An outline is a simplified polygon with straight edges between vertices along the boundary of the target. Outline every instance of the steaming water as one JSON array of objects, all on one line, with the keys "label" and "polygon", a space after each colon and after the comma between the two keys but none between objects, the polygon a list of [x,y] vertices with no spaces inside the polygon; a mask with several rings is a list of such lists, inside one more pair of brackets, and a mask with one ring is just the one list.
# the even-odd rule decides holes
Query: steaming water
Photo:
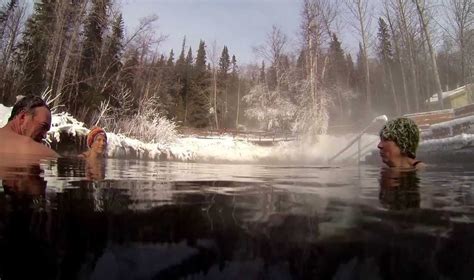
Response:
[{"label": "steaming water", "polygon": [[81,161],[61,159],[57,163],[45,162],[40,165],[43,170],[16,168],[4,175],[3,190],[0,194],[0,279],[49,279],[410,279],[472,279],[474,275],[474,174],[472,166],[431,166],[426,172],[397,174],[373,166],[249,165],[182,163],[109,160],[105,168],[91,169]]}]

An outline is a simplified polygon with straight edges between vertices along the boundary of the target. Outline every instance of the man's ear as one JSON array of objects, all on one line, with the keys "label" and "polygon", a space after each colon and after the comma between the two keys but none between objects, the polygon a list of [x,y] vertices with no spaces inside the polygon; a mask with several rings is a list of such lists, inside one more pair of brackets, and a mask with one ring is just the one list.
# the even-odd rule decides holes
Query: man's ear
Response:
[{"label": "man's ear", "polygon": [[18,120],[20,125],[24,123],[28,114],[27,112],[23,111],[19,113],[17,119],[18,117]]}]

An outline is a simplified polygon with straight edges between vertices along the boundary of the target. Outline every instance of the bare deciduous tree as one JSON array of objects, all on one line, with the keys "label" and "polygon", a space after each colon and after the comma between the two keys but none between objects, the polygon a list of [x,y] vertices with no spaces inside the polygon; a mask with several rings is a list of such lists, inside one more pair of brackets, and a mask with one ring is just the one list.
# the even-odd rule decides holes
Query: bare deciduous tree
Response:
[{"label": "bare deciduous tree", "polygon": [[438,99],[441,109],[444,109],[444,105],[442,95],[442,90],[436,58],[436,55],[433,46],[430,32],[428,23],[429,21],[428,16],[429,12],[426,5],[425,0],[413,0],[414,5],[415,4],[421,26],[424,35],[426,40],[431,61],[433,73],[433,77],[435,81],[435,88],[438,95]]},{"label": "bare deciduous tree", "polygon": [[219,55],[218,51],[217,42],[215,41],[214,40],[210,47],[210,50],[209,48],[207,49],[208,57],[211,63],[212,81],[212,92],[213,92],[212,96],[213,96],[210,100],[210,108],[213,108],[213,110],[215,125],[216,129],[219,129],[218,115],[217,110],[217,79],[218,65]]},{"label": "bare deciduous tree", "polygon": [[399,36],[393,23],[391,14],[393,11],[389,5],[389,0],[384,2],[385,17],[386,17],[389,25],[395,50],[394,55],[400,69],[400,73],[402,81],[403,94],[405,105],[405,112],[410,112],[410,103],[408,95],[407,82],[405,71],[405,66],[402,61],[402,56],[400,48],[399,40]]},{"label": "bare deciduous tree", "polygon": [[282,77],[283,77],[281,66],[281,59],[285,52],[285,48],[288,40],[286,35],[277,26],[273,25],[272,28],[272,32],[268,33],[264,44],[257,47],[254,47],[254,51],[263,58],[269,62],[272,67],[275,67],[277,79],[277,91],[279,92]]},{"label": "bare deciduous tree", "polygon": [[346,6],[357,22],[354,26],[359,33],[361,40],[363,53],[363,57],[365,66],[365,76],[366,94],[367,108],[370,109],[372,105],[372,99],[370,87],[370,70],[368,57],[369,41],[369,35],[372,16],[371,15],[372,10],[368,0],[346,0]]},{"label": "bare deciduous tree", "polygon": [[469,74],[465,66],[470,64],[466,54],[467,43],[471,37],[470,32],[474,22],[474,0],[444,0],[443,5],[447,20],[448,27],[446,28],[451,36],[459,47],[461,58],[461,66],[462,80],[463,84],[466,84],[466,79]]}]

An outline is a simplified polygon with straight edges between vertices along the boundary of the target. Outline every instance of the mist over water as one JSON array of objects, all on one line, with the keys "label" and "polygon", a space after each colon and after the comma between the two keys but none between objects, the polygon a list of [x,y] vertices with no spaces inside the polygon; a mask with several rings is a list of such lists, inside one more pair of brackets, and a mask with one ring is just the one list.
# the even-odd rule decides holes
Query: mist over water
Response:
[{"label": "mist over water", "polygon": [[0,195],[0,276],[4,279],[24,278],[109,279],[178,279],[182,278],[205,279],[398,279],[407,277],[461,279],[472,277],[474,258],[474,199],[472,166],[454,165],[432,166],[423,173],[402,173],[367,165],[341,166],[189,163],[128,160],[107,160],[102,180],[88,180],[84,162],[63,157],[56,162],[42,162],[40,173],[18,168],[12,178],[2,181],[3,189]]}]

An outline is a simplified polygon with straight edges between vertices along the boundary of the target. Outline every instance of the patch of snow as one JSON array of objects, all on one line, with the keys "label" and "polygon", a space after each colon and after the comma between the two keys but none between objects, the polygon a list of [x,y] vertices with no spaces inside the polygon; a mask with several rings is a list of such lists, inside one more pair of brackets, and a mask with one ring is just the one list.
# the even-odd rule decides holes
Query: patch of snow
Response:
[{"label": "patch of snow", "polygon": [[13,107],[7,107],[2,104],[0,104],[0,127],[2,127],[6,125],[11,114],[12,108]]},{"label": "patch of snow", "polygon": [[461,134],[456,136],[439,139],[432,139],[421,142],[418,151],[421,152],[427,153],[431,152],[448,151],[456,150],[468,147],[473,145],[474,139],[474,134]]},{"label": "patch of snow", "polygon": [[[306,143],[298,140],[286,141],[276,141],[274,145],[266,146],[260,146],[249,140],[228,135],[205,138],[191,135],[178,137],[174,142],[163,144],[147,143],[118,134],[108,132],[108,156],[112,158],[123,158],[127,157],[154,160],[170,160],[204,162],[222,162],[245,163],[265,162],[288,163],[324,163],[347,145],[356,135],[348,134],[340,136],[324,135],[320,136],[317,143]],[[60,137],[63,132],[75,136],[86,136],[89,131],[82,122],[77,121],[74,117],[67,113],[58,113],[52,115],[52,125],[48,135],[49,141],[61,141]],[[474,144],[474,134],[463,134],[441,139],[424,140],[420,143],[419,152],[432,152],[440,150],[449,150],[465,148]],[[361,138],[360,146],[362,151],[362,155],[377,149],[378,135],[364,134]],[[469,116],[444,123],[433,125],[432,128],[448,128],[468,122],[473,124],[474,116]],[[337,161],[352,160],[356,159],[358,150],[357,143],[340,156]],[[0,104],[0,124],[5,124],[11,112],[11,107],[6,107]]]},{"label": "patch of snow", "polygon": [[[463,87],[460,87],[450,91],[442,92],[442,98],[443,100],[447,98],[448,97],[453,96],[466,90],[466,86],[461,86]],[[436,93],[429,98],[428,102],[433,103],[438,102],[438,94]]]},{"label": "patch of snow", "polygon": [[448,129],[452,130],[453,127],[462,124],[474,124],[474,115],[470,115],[472,116],[468,116],[460,118],[459,118],[444,122],[440,123],[437,123],[430,126],[430,129],[434,130],[437,129]]}]

